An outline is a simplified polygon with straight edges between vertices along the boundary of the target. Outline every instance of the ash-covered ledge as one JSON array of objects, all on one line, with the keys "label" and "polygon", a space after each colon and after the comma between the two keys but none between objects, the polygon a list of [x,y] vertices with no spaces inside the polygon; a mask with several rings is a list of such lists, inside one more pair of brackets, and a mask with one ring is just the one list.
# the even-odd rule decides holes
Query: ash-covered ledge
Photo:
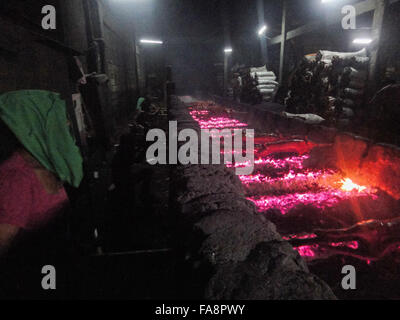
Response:
[{"label": "ash-covered ledge", "polygon": [[[178,165],[172,169],[171,194],[172,205],[178,213],[183,248],[195,275],[203,278],[202,285],[203,298],[214,300],[251,299],[263,300],[290,299],[308,300],[323,299],[337,299],[327,284],[309,272],[306,264],[288,242],[284,241],[276,230],[275,225],[259,214],[253,204],[245,198],[243,187],[234,172],[223,165]],[[170,120],[178,122],[178,129],[193,128],[199,131],[198,125],[190,116],[186,105],[178,99],[175,99],[170,111]]]}]

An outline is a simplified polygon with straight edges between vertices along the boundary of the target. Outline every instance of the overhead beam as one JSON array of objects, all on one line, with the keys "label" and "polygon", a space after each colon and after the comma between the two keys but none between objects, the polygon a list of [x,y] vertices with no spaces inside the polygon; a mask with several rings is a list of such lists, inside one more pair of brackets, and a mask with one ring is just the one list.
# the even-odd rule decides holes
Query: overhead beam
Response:
[{"label": "overhead beam", "polygon": [[[327,23],[330,25],[340,23],[342,16],[340,12],[338,14],[328,17],[328,21],[314,21],[292,30],[287,32],[286,41],[294,38],[317,30]],[[224,42],[223,35],[219,34],[215,36],[205,40],[200,37],[184,37],[165,39],[170,44],[186,44],[191,43],[195,44],[199,43],[206,44],[221,44],[221,49]],[[366,0],[353,4],[356,9],[357,15],[361,15],[368,12],[375,10],[376,6],[376,0]],[[282,37],[281,35],[278,35],[269,40],[268,44],[272,45],[281,43]],[[240,40],[244,43],[252,43],[253,39],[246,37]],[[389,5],[396,3],[400,0],[388,0]]]},{"label": "overhead beam", "polygon": [[[330,16],[328,18],[326,21],[315,21],[304,25],[300,27],[290,31],[287,33],[286,40],[289,40],[294,38],[317,30],[326,24],[330,25],[340,23],[342,16],[341,12],[337,12],[337,13]],[[357,15],[358,16],[371,11],[375,10],[376,6],[376,0],[366,0],[352,5],[355,7]],[[282,42],[282,35],[278,35],[270,40],[269,44],[271,45],[278,44]],[[400,0],[390,0],[388,4],[392,4],[400,1]]]}]

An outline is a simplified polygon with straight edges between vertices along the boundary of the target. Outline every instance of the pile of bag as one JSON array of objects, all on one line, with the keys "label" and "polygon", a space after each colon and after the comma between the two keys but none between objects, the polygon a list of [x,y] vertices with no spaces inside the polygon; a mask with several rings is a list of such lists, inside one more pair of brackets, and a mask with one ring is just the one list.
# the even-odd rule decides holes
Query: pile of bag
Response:
[{"label": "pile of bag", "polygon": [[257,84],[256,87],[262,97],[262,101],[271,101],[274,97],[277,91],[279,86],[279,82],[276,82],[277,78],[274,72],[267,70],[266,66],[258,68],[250,68],[250,74],[252,78],[256,80]]},{"label": "pile of bag", "polygon": [[272,71],[268,71],[266,67],[252,68],[240,66],[233,70],[234,78],[234,97],[240,97],[241,102],[252,104],[259,104],[265,101],[270,101],[274,99],[279,86],[279,84],[276,80],[276,75]]},{"label": "pile of bag", "polygon": [[309,113],[316,114],[330,121],[336,121],[353,118],[355,112],[359,111],[364,102],[365,90],[367,85],[369,61],[367,54],[366,49],[356,52],[345,53],[326,51],[321,50],[316,54],[307,56],[303,59],[294,73],[290,81],[288,95],[285,101],[287,111],[296,114],[304,114]]}]

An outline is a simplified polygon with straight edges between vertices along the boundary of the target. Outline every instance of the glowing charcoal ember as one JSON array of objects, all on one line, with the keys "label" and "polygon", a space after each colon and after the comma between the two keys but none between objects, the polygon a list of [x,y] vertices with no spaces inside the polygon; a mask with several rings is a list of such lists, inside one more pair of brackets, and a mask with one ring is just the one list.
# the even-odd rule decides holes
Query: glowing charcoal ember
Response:
[{"label": "glowing charcoal ember", "polygon": [[[303,169],[303,162],[310,157],[308,156],[310,155],[303,155],[305,156],[288,157],[290,158],[282,159],[277,159],[272,157],[260,158],[254,161],[255,166],[256,165],[261,165],[277,169],[291,168],[296,169]],[[233,164],[231,163],[226,166],[230,167],[239,168],[246,167],[251,165],[250,162],[241,162]]]},{"label": "glowing charcoal ember", "polygon": [[329,247],[336,248],[348,248],[353,250],[357,250],[359,247],[359,243],[356,241],[346,241],[344,242],[330,243],[324,246],[316,244],[303,246],[295,247],[294,248],[302,257],[311,259],[330,255],[331,254],[335,252],[328,252]]},{"label": "glowing charcoal ember", "polygon": [[309,155],[302,155],[304,156],[286,158],[286,159],[274,162],[282,168],[286,167],[283,165],[289,164],[289,165],[299,169],[303,169],[303,162],[308,159],[309,159]]},{"label": "glowing charcoal ember", "polygon": [[[229,153],[233,155],[238,154],[246,155],[246,153],[244,149],[242,152],[238,151],[229,152]],[[233,166],[232,162],[227,162],[226,165],[227,163],[227,167],[233,167]],[[228,154],[228,152],[223,151],[221,151],[221,154]]]},{"label": "glowing charcoal ember", "polygon": [[223,121],[215,122],[202,121],[198,121],[199,124],[201,129],[226,129],[230,128],[247,127],[247,125],[245,124],[240,123]]},{"label": "glowing charcoal ember", "polygon": [[263,212],[272,209],[279,209],[283,215],[287,214],[291,210],[301,204],[304,205],[309,205],[321,209],[335,206],[340,201],[362,196],[371,196],[371,193],[362,193],[348,192],[332,189],[316,193],[312,192],[306,193],[301,193],[288,194],[280,196],[249,197],[248,200],[252,201],[257,207],[259,212]]},{"label": "glowing charcoal ember", "polygon": [[243,128],[248,126],[247,124],[243,123],[242,124],[239,120],[233,119],[226,117],[204,117],[208,115],[208,114],[201,111],[191,111],[190,114],[193,118],[199,124],[201,129],[214,129],[237,128]]},{"label": "glowing charcoal ember", "polygon": [[206,110],[200,111],[193,110],[195,111],[191,111],[190,114],[193,116],[202,116],[210,114],[208,113],[210,112]]},{"label": "glowing charcoal ember", "polygon": [[333,247],[346,247],[351,249],[356,250],[359,248],[359,243],[356,241],[348,241],[346,242],[342,242],[332,243],[328,244]]},{"label": "glowing charcoal ember", "polygon": [[289,241],[292,240],[299,240],[314,239],[318,237],[316,236],[318,235],[314,234],[294,235],[296,234],[292,235],[284,236],[282,238],[285,240]]},{"label": "glowing charcoal ember", "polygon": [[254,175],[243,176],[239,176],[239,178],[245,185],[249,185],[255,183],[259,183],[266,184],[264,183],[272,184],[280,182],[286,182],[296,180],[300,180],[297,182],[308,184],[313,183],[317,183],[319,179],[324,179],[335,173],[332,171],[317,171],[313,172],[313,171],[301,173],[296,173],[292,170],[286,174],[282,177],[274,178],[270,178],[260,174]]},{"label": "glowing charcoal ember", "polygon": [[[363,238],[350,235],[342,237],[339,231],[337,236],[328,238],[322,231],[329,230],[336,230],[340,226],[347,227],[352,220],[364,218],[363,211],[373,200],[377,200],[381,193],[368,186],[358,185],[338,172],[327,170],[311,170],[303,163],[308,159],[310,150],[318,146],[329,147],[331,145],[318,145],[296,138],[297,136],[285,137],[275,134],[263,134],[254,138],[255,147],[254,158],[254,174],[246,176],[239,176],[248,199],[256,205],[259,212],[265,212],[272,209],[271,218],[276,225],[279,232],[286,235],[282,238],[288,241],[307,262],[326,259],[334,255],[349,256],[363,260],[370,264],[378,259],[375,252],[368,252],[370,239],[378,241],[376,236]],[[190,114],[202,129],[238,129],[252,127],[238,120],[240,116],[238,113],[230,114],[227,109],[208,103],[203,103],[190,109]],[[247,162],[233,162],[225,163],[228,168],[236,168],[253,167],[253,163]],[[226,160],[235,161],[235,157],[229,157],[239,153],[239,151],[227,152],[221,147],[221,161],[225,159],[223,155],[229,155]],[[377,213],[380,209],[380,203],[376,203]],[[212,134],[212,138],[219,138],[220,135]],[[371,212],[375,209],[375,204],[371,204]],[[243,135],[243,144],[248,139]],[[400,255],[400,245],[393,250],[398,250]],[[348,241],[360,238],[360,241]],[[358,199],[359,201],[348,201],[352,199]],[[376,231],[371,229],[364,232]],[[224,146],[223,139],[219,139]]]},{"label": "glowing charcoal ember", "polygon": [[191,111],[190,114],[195,121],[199,124],[201,129],[214,129],[237,128],[243,128],[249,126],[245,123],[243,123],[238,120],[225,117],[205,117],[209,114],[205,113],[199,113],[199,111]]},{"label": "glowing charcoal ember", "polygon": [[294,249],[298,251],[299,254],[303,257],[315,257],[316,255],[316,251],[318,251],[318,245],[312,245],[308,246],[304,246],[296,247]]},{"label": "glowing charcoal ember", "polygon": [[255,175],[241,176],[239,176],[240,181],[246,185],[253,183],[264,183],[267,178],[263,175],[259,174]]}]

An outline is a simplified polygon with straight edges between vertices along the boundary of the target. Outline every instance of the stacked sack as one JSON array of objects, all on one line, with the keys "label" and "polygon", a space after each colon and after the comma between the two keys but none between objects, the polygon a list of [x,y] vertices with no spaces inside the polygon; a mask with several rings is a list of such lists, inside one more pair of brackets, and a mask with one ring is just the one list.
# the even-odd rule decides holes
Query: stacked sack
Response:
[{"label": "stacked sack", "polygon": [[257,89],[261,96],[263,101],[270,101],[274,98],[279,86],[279,82],[276,82],[277,78],[274,72],[267,70],[266,66],[258,68],[250,68],[250,74],[252,78],[256,80],[257,84]]},{"label": "stacked sack", "polygon": [[241,87],[240,92],[240,101],[251,104],[259,104],[265,101],[270,101],[274,98],[277,91],[279,85],[276,81],[276,77],[274,73],[267,70],[266,66],[262,66],[264,67],[254,68],[242,67],[237,71],[239,75]]},{"label": "stacked sack", "polygon": [[242,68],[238,71],[239,75],[238,78],[238,82],[240,85],[240,101],[246,103],[254,105],[254,104],[258,104],[262,102],[262,97],[257,87],[258,84],[256,79],[251,76],[250,72],[250,68]]},{"label": "stacked sack", "polygon": [[285,102],[288,111],[296,114],[309,113],[316,114],[331,122],[336,122],[352,118],[356,112],[360,111],[361,106],[364,102],[365,88],[367,84],[369,60],[366,49],[356,52],[345,53],[326,51],[320,51],[316,54],[307,56],[303,59],[293,75],[289,85],[289,92]]}]

